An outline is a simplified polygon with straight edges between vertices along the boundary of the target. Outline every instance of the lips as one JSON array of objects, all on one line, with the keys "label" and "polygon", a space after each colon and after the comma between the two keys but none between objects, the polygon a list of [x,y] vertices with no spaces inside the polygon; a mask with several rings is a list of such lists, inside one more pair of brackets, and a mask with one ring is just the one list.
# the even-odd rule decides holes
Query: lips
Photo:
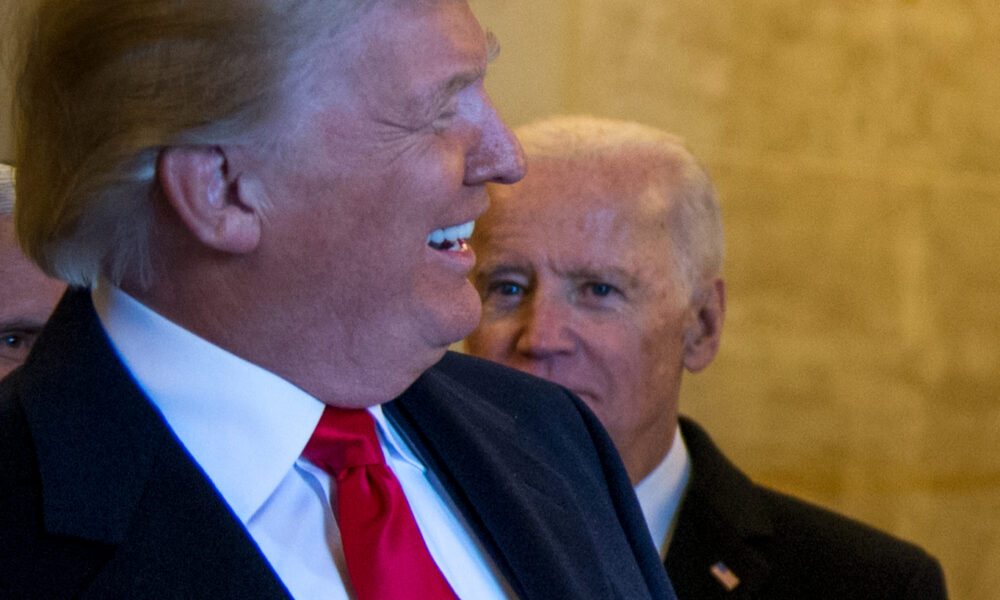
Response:
[{"label": "lips", "polygon": [[463,224],[436,230],[427,236],[427,244],[436,250],[447,251],[460,251],[468,248],[467,241],[472,235],[474,228],[474,220]]}]

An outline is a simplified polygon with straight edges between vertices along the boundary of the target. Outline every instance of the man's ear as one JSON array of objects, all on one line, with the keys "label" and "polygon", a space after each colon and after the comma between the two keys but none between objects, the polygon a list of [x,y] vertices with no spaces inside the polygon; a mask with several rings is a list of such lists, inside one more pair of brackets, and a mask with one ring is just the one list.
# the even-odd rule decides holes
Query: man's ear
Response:
[{"label": "man's ear", "polygon": [[692,304],[693,319],[684,335],[684,366],[689,372],[696,373],[707,367],[718,353],[726,308],[726,296],[725,283],[722,278],[716,278],[695,295],[695,299]]},{"label": "man's ear", "polygon": [[245,202],[238,181],[231,176],[224,149],[212,146],[181,146],[165,148],[158,160],[157,175],[166,200],[189,230],[204,245],[220,251],[232,253],[246,253],[256,248],[261,235],[261,217],[254,203]]}]

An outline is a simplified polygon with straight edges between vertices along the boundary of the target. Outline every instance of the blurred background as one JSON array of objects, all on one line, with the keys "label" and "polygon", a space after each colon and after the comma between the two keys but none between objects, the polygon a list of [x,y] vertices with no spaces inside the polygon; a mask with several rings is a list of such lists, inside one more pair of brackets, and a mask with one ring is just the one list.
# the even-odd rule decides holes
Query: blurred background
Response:
[{"label": "blurred background", "polygon": [[728,316],[720,356],[705,373],[686,379],[681,408],[702,422],[727,454],[756,480],[845,513],[919,543],[942,561],[954,600],[994,600],[1000,593],[1000,270],[1000,3],[986,0],[472,0],[479,19],[498,35],[503,49],[486,82],[501,112],[513,126],[555,113],[586,113],[645,122],[681,134],[708,168],[719,188],[727,233]]},{"label": "blurred background", "polygon": [[[555,113],[585,113],[642,121],[681,134],[712,173],[720,191],[727,231],[729,308],[721,355],[705,373],[686,379],[681,408],[704,423],[725,452],[756,480],[850,515],[921,544],[942,561],[954,600],[994,600],[1000,593],[1000,289],[1000,4],[985,0],[471,0],[478,17],[499,36],[504,51],[489,72],[488,87],[504,117],[514,126]],[[7,112],[0,119],[0,157],[10,158]],[[0,79],[0,102],[6,103],[11,83]],[[0,22],[0,41],[11,39],[10,25]]]}]

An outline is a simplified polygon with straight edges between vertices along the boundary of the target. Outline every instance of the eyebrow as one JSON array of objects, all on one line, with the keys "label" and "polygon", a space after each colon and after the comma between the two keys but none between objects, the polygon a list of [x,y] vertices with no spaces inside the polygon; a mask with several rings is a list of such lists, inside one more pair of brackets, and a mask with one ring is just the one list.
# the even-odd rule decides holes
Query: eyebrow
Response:
[{"label": "eyebrow", "polygon": [[439,85],[433,94],[434,98],[448,98],[471,84],[483,78],[486,69],[475,69],[477,70],[457,74]]},{"label": "eyebrow", "polygon": [[613,278],[621,282],[627,287],[636,287],[638,284],[638,280],[633,273],[619,267],[611,266],[597,268],[591,267],[585,267],[570,269],[566,271],[560,272],[560,274],[575,281],[596,280],[604,280]]},{"label": "eyebrow", "polygon": [[[471,84],[485,77],[486,69],[482,67],[478,67],[473,70],[456,74],[433,89],[427,96],[433,102],[440,103]],[[496,35],[491,31],[486,31],[486,65],[490,64],[499,56],[501,47]]]},{"label": "eyebrow", "polygon": [[[574,281],[602,280],[613,279],[622,286],[632,288],[638,287],[640,281],[634,274],[627,270],[616,266],[596,267],[585,266],[566,270],[556,269],[556,273],[561,277]],[[499,278],[513,276],[531,277],[534,269],[529,266],[510,263],[504,263],[495,265],[476,271],[474,277],[476,285]]]},{"label": "eyebrow", "polygon": [[526,266],[507,263],[503,263],[490,266],[482,269],[478,268],[475,270],[473,276],[475,284],[479,284],[488,281],[494,280],[498,278],[507,277],[516,275],[524,277],[528,277],[532,271],[531,266]]},{"label": "eyebrow", "polygon": [[37,333],[45,326],[45,321],[41,321],[19,318],[5,321],[0,321],[0,333],[3,333],[13,331],[25,331],[31,333]]},{"label": "eyebrow", "polygon": [[484,77],[485,73],[485,68],[474,68],[476,69],[458,73],[430,88],[410,98],[408,102],[411,112],[421,112],[431,109],[436,109],[447,104],[458,92]]}]

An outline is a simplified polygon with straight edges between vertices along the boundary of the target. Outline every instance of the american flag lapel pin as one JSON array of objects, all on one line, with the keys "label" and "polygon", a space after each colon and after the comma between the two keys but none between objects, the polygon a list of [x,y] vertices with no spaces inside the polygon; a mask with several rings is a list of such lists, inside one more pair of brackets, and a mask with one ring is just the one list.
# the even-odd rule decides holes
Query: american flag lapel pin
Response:
[{"label": "american flag lapel pin", "polygon": [[728,591],[732,591],[739,585],[740,581],[739,577],[734,574],[721,560],[710,567],[710,572]]}]

